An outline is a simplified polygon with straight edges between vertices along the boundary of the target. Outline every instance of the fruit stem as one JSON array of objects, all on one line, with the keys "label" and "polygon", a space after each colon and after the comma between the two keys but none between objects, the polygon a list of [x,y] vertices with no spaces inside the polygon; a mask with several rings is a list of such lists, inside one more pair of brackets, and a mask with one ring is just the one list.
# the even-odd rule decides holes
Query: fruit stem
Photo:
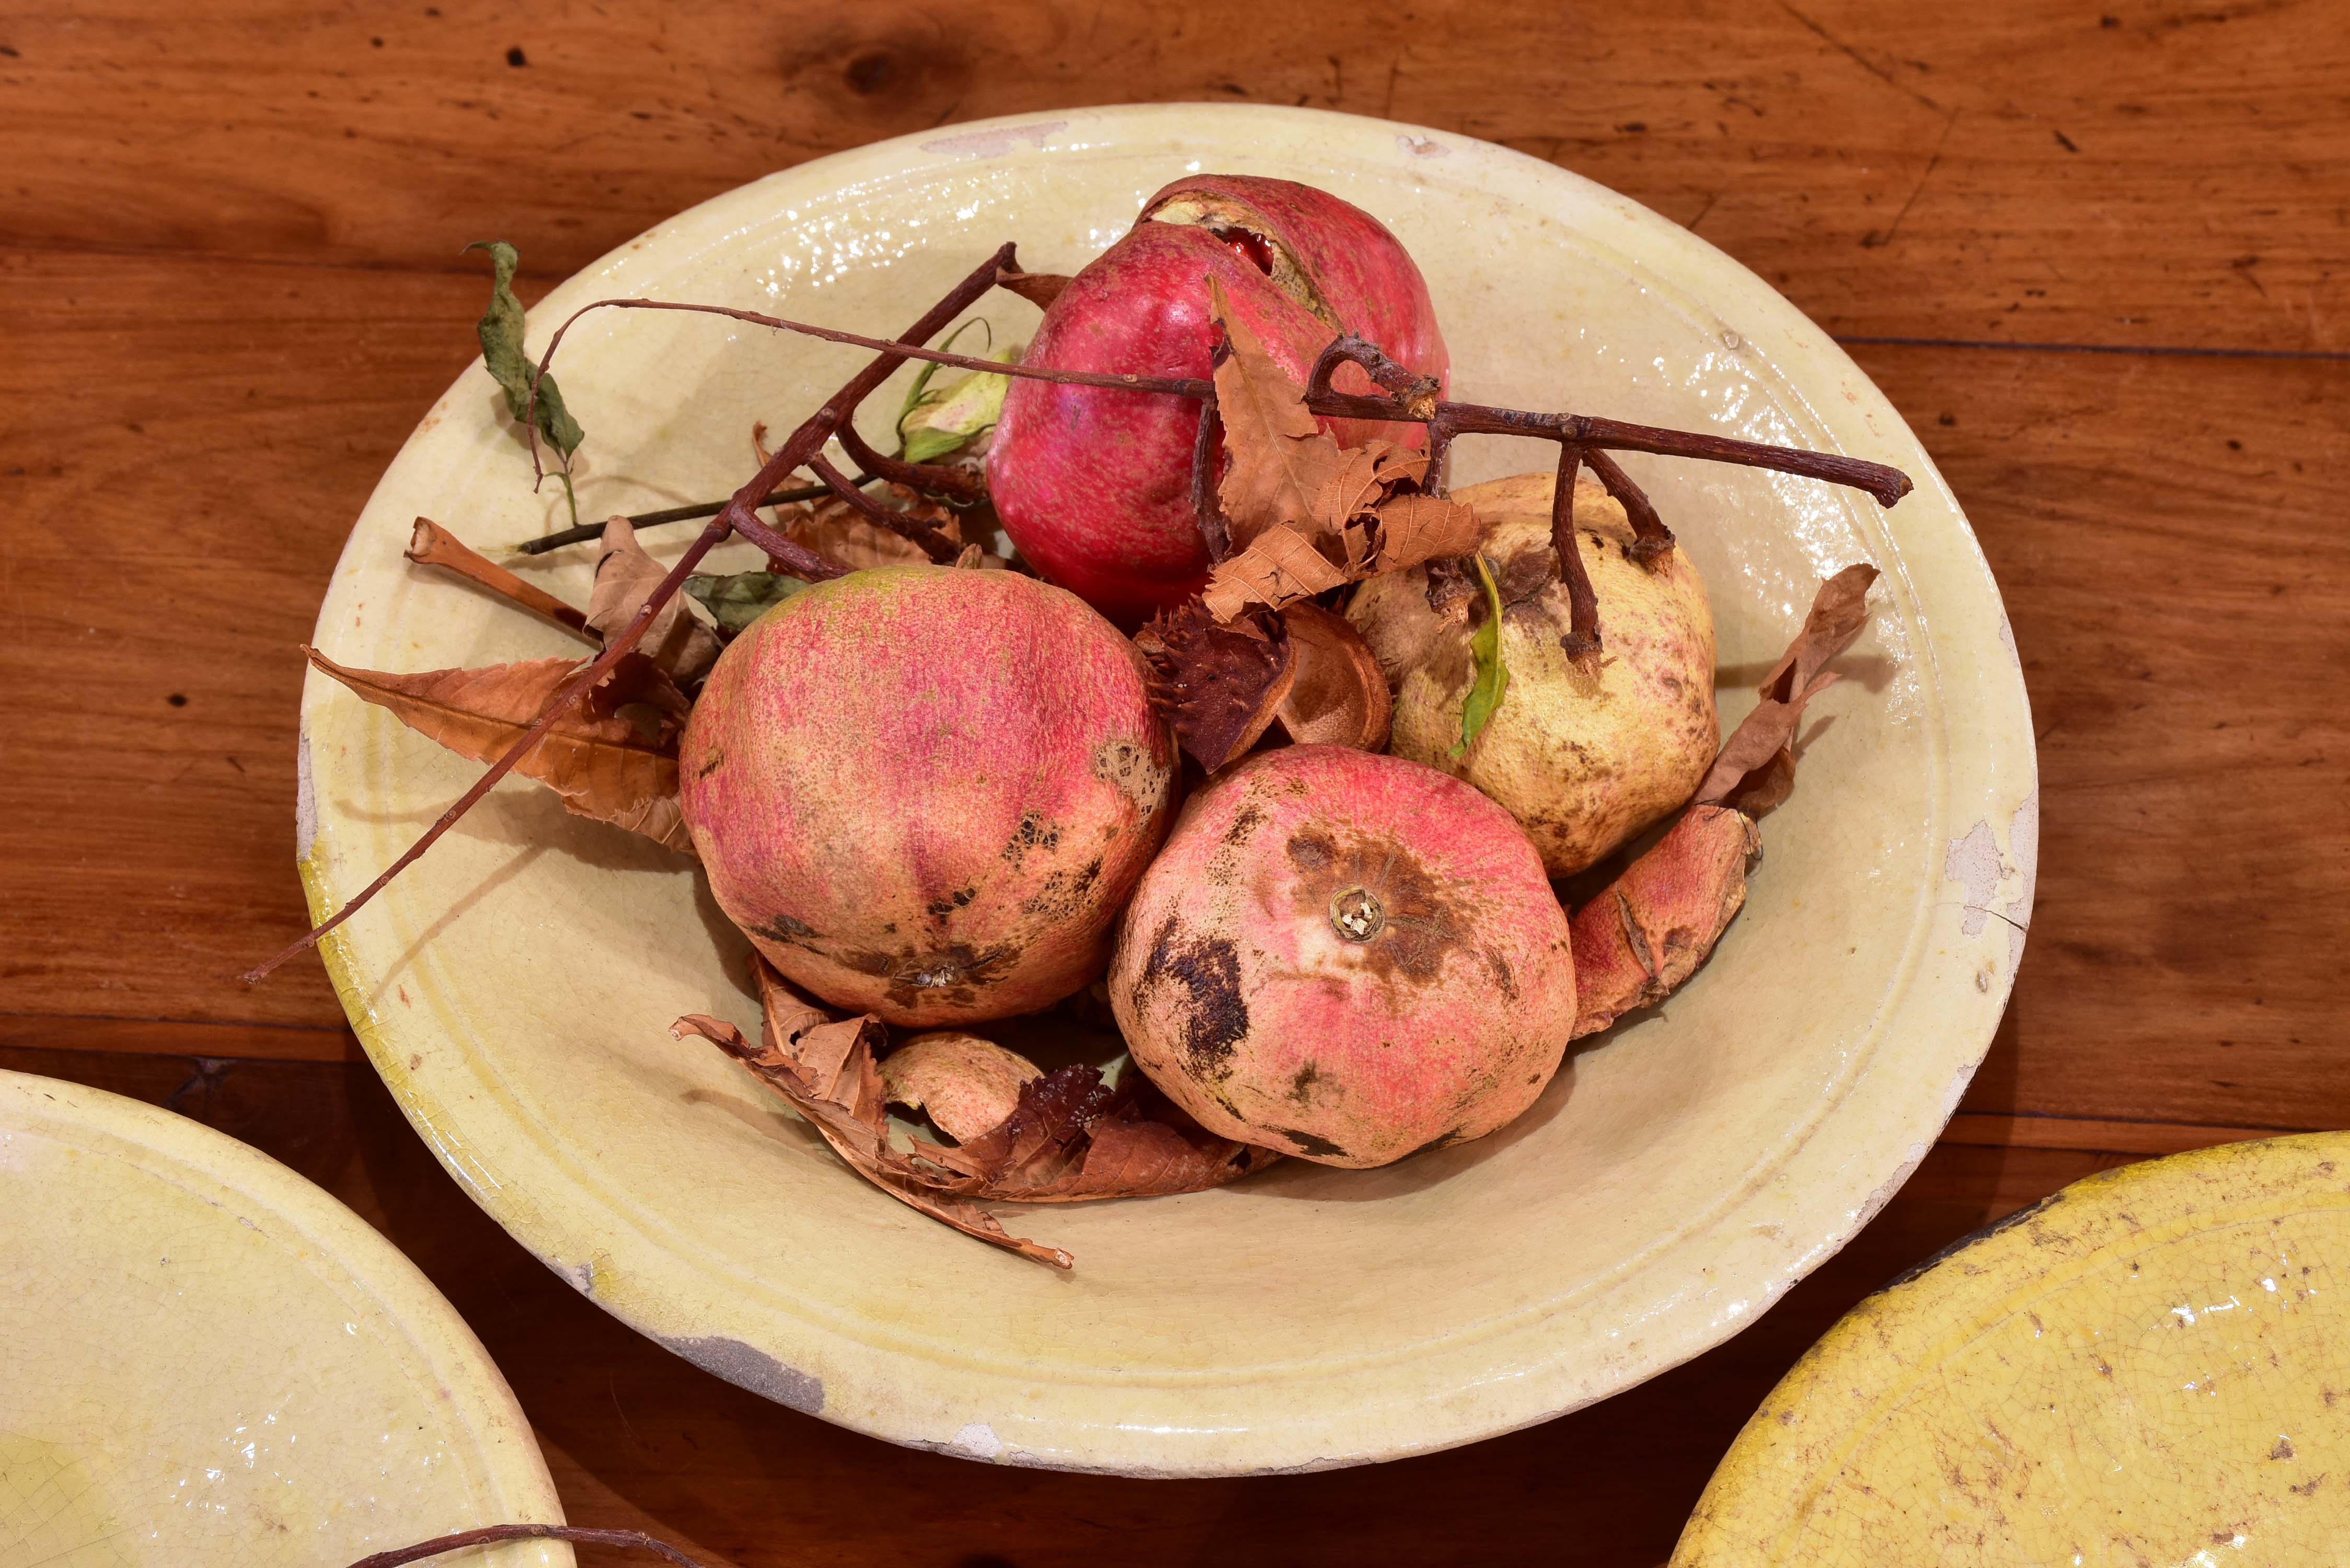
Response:
[{"label": "fruit stem", "polygon": [[1624,507],[1635,531],[1635,539],[1627,552],[1636,563],[1648,569],[1670,552],[1675,543],[1673,533],[1665,525],[1643,490],[1604,451],[1591,449],[1584,456],[1610,494]]},{"label": "fruit stem", "polygon": [[1305,395],[1309,407],[1315,399],[1334,395],[1333,379],[1340,363],[1354,363],[1394,398],[1405,419],[1423,422],[1433,421],[1441,398],[1442,386],[1436,378],[1419,375],[1393,359],[1374,344],[1349,331],[1334,339],[1320,354],[1310,372]]},{"label": "fruit stem", "polygon": [[1555,479],[1552,513],[1552,543],[1569,598],[1571,628],[1560,640],[1570,659],[1587,671],[1592,670],[1601,646],[1597,618],[1597,599],[1576,539],[1573,504],[1575,482],[1585,453],[1579,445],[1562,442]]},{"label": "fruit stem", "polygon": [[813,582],[845,576],[847,571],[756,521],[754,510],[783,477],[809,463],[858,403],[957,315],[996,284],[1000,272],[1013,265],[1016,248],[1009,242],[958,285],[896,343],[881,343],[881,352],[794,431],[686,550],[632,617],[553,699],[529,730],[381,874],[332,916],[242,978],[252,984],[341,924],[427,849],[543,740],[562,716],[640,640],[655,616],[672,600],[704,556],[732,533],[741,534],[785,568]]},{"label": "fruit stem", "polygon": [[430,1557],[495,1542],[529,1540],[552,1540],[576,1543],[602,1545],[649,1552],[683,1568],[701,1568],[700,1564],[676,1548],[639,1532],[541,1523],[515,1523],[485,1526],[449,1534],[404,1547],[374,1553],[352,1564],[350,1568],[400,1568]]},{"label": "fruit stem", "polygon": [[806,467],[832,492],[878,525],[918,545],[935,564],[951,564],[961,553],[960,546],[947,540],[936,526],[902,511],[882,505],[856,486],[821,454],[811,457]]}]

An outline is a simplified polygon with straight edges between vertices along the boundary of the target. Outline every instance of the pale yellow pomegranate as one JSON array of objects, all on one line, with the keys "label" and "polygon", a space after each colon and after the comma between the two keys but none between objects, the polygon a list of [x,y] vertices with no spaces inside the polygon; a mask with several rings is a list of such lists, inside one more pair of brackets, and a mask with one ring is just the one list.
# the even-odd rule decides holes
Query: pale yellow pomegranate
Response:
[{"label": "pale yellow pomegranate", "polygon": [[1721,741],[1712,688],[1716,642],[1705,587],[1678,546],[1651,568],[1637,564],[1627,552],[1635,536],[1623,508],[1594,480],[1577,483],[1574,514],[1584,558],[1597,597],[1603,652],[1595,673],[1575,665],[1562,646],[1570,614],[1549,538],[1555,475],[1536,472],[1462,488],[1453,497],[1476,508],[1483,531],[1481,551],[1503,590],[1502,649],[1509,680],[1503,701],[1465,755],[1456,761],[1463,702],[1475,674],[1469,639],[1486,614],[1482,591],[1454,585],[1430,604],[1429,573],[1422,567],[1374,578],[1357,591],[1347,616],[1370,645],[1395,692],[1391,752],[1458,775],[1504,806],[1522,824],[1554,877],[1585,869],[1684,803],[1705,774]]}]

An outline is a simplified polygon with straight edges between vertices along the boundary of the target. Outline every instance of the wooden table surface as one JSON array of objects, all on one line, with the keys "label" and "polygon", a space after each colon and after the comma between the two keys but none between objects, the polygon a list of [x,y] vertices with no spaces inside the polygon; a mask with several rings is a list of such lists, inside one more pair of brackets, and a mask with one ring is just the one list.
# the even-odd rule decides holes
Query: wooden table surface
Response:
[{"label": "wooden table surface", "polygon": [[[1720,1453],[1775,1378],[1842,1312],[1907,1263],[2057,1187],[2115,1163],[2277,1130],[2350,1127],[2340,1007],[2350,996],[2350,27],[2339,0],[1990,0],[1950,8],[1850,3],[1374,6],[1067,0],[606,6],[544,0],[383,5],[20,2],[0,11],[0,1064],[86,1081],[168,1105],[265,1149],[337,1193],[422,1265],[488,1345],[532,1418],[573,1521],[643,1527],[736,1564],[1661,1562]],[[2031,690],[2043,790],[2039,907],[2012,1006],[1962,1109],[1917,1175],[1857,1241],[1727,1346],[1596,1408],[1500,1440],[1386,1467],[1290,1478],[1167,1483],[1001,1469],[885,1446],[756,1399],[630,1334],[513,1244],[440,1170],[364,1062],[315,962],[248,991],[232,977],[305,924],[292,863],[295,728],[302,641],[348,524],[410,427],[471,357],[484,269],[459,246],[497,234],[521,244],[526,297],[681,207],[776,168],[875,139],[985,115],[1138,99],[1308,103],[1488,138],[1586,174],[1688,225],[1757,270],[1846,344],[1916,427],[1968,510],[2005,593]]]}]

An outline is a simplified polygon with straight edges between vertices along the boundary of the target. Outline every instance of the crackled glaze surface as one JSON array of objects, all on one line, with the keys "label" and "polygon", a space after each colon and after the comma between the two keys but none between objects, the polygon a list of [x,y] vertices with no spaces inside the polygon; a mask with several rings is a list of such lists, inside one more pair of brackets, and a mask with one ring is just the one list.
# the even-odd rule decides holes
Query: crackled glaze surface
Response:
[{"label": "crackled glaze surface", "polygon": [[2236,1563],[2332,1565],[2350,1559],[2350,1134],[2326,1134],[2228,1146],[2133,1167],[2080,1182],[1985,1233],[1856,1309],[1780,1384],[1726,1457],[1672,1559],[1681,1568],[1803,1564],[1809,1568],[1919,1568],[1961,1562],[2203,1568]]},{"label": "crackled glaze surface", "polygon": [[[264,1156],[180,1116],[76,1084],[0,1072],[0,1568],[175,1568],[214,1563],[317,1568],[484,1522],[562,1519],[551,1481],[519,1408],[470,1331],[413,1266],[342,1206]],[[449,1558],[479,1568],[569,1564],[568,1547],[535,1542]]]},{"label": "crackled glaze surface", "polygon": [[[1898,414],[1835,346],[1766,286],[1700,241],[1607,191],[1506,150],[1392,124],[1269,108],[1107,109],[958,129],[818,161],[724,195],[613,253],[535,309],[534,348],[570,307],[611,293],[713,301],[892,334],[1007,236],[1032,270],[1072,271],[1122,233],[1147,195],[1190,169],[1267,172],[1322,184],[1377,214],[1410,246],[1429,279],[1464,399],[1595,412],[1848,452],[1901,464],[1919,487],[1891,514],[1848,492],[1742,470],[1627,457],[1710,584],[1720,648],[1722,720],[1736,722],[1826,573],[1865,557],[1885,569],[1875,620],[1817,707],[1797,795],[1770,820],[1748,907],[1710,966],[1670,1004],[1580,1049],[1526,1116],[1491,1138],[1370,1173],[1286,1166],[1216,1193],[1018,1216],[1079,1260],[1069,1278],[960,1239],[866,1188],[740,1070],[664,1033],[687,1010],[754,1021],[733,934],[685,862],[508,784],[327,946],[327,960],[367,1049],[421,1132],[491,1213],[610,1311],[724,1376],[865,1432],[996,1461],[1187,1475],[1344,1464],[1453,1445],[1548,1417],[1633,1384],[1731,1334],[1859,1228],[1924,1155],[1991,1037],[2029,920],[2035,790],[2025,694],[1996,590],[1958,507]],[[719,494],[747,477],[752,422],[788,429],[860,362],[856,353],[688,315],[606,312],[566,338],[562,385],[586,428],[581,510],[594,516]],[[529,493],[526,462],[478,366],[425,418],[361,516],[326,597],[316,640],[346,663],[411,670],[577,651],[560,634],[401,562],[419,513],[484,545],[541,532],[562,502]],[[315,679],[305,694],[300,856],[315,909],[335,908],[399,852],[476,771]],[[1479,438],[1458,451],[1460,483],[1547,465],[1550,452]],[[584,602],[590,562],[583,551],[530,568],[550,588]],[[1000,338],[1029,336],[1035,311],[1002,297],[983,306]],[[903,374],[868,404],[867,432],[880,440]]]}]

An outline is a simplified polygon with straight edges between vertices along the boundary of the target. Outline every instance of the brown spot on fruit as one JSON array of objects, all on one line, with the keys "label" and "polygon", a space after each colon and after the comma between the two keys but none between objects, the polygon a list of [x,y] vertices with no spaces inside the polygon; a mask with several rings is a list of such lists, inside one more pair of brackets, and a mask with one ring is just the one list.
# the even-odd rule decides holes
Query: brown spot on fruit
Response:
[{"label": "brown spot on fruit", "polygon": [[1163,805],[1170,780],[1171,770],[1154,759],[1148,746],[1121,736],[1104,742],[1093,754],[1092,768],[1094,777],[1117,788],[1133,803],[1139,818],[1147,822],[1157,814]]},{"label": "brown spot on fruit", "polygon": [[706,761],[699,767],[696,773],[697,778],[707,779],[722,766],[725,759],[723,751],[713,748]]},{"label": "brown spot on fruit", "polygon": [[1299,1069],[1292,1078],[1288,1098],[1303,1106],[1309,1100],[1312,1088],[1319,1079],[1318,1065],[1309,1061]]},{"label": "brown spot on fruit", "polygon": [[1237,951],[1230,940],[1186,938],[1176,917],[1170,915],[1159,931],[1137,990],[1145,992],[1169,980],[1183,987],[1183,997],[1171,1002],[1182,1044],[1194,1071],[1218,1076],[1226,1074],[1234,1048],[1249,1033],[1248,1009],[1240,993],[1240,973]]},{"label": "brown spot on fruit", "polygon": [[1222,841],[1225,845],[1236,846],[1243,845],[1266,819],[1265,813],[1258,806],[1252,803],[1242,809],[1226,830]]},{"label": "brown spot on fruit", "polygon": [[816,935],[811,927],[793,916],[778,912],[764,922],[746,928],[750,934],[781,943],[804,943],[804,940]]},{"label": "brown spot on fruit", "polygon": [[1295,1153],[1311,1158],[1343,1159],[1348,1158],[1344,1147],[1326,1137],[1302,1130],[1268,1127],[1265,1130],[1273,1135],[1291,1141]]},{"label": "brown spot on fruit", "polygon": [[1318,834],[1301,834],[1292,837],[1287,846],[1287,851],[1291,859],[1300,869],[1310,872],[1322,870],[1329,866],[1336,857],[1336,847],[1332,840]]}]

